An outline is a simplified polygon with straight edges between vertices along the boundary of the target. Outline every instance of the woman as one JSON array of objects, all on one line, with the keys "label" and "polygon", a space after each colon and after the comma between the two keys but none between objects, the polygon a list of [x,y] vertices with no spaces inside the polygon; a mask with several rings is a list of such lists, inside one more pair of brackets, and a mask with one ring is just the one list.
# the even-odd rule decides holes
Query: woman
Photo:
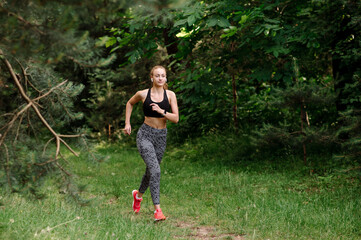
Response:
[{"label": "woman", "polygon": [[[150,73],[150,77],[152,84],[152,88],[139,91],[127,102],[125,124],[124,132],[129,135],[131,134],[131,128],[130,119],[133,107],[135,103],[142,101],[145,119],[137,134],[137,147],[146,165],[146,170],[141,182],[139,190],[132,190],[133,200],[133,211],[137,214],[140,210],[140,205],[142,200],[142,196],[148,187],[150,187],[151,196],[155,208],[154,217],[154,221],[165,220],[165,218],[160,207],[159,195],[160,189],[160,165],[166,146],[166,138],[167,132],[166,125],[167,119],[176,124],[179,120],[178,107],[175,93],[169,90],[166,90],[167,86],[166,69],[161,66],[154,66]],[[169,112],[171,108],[171,113]]]}]

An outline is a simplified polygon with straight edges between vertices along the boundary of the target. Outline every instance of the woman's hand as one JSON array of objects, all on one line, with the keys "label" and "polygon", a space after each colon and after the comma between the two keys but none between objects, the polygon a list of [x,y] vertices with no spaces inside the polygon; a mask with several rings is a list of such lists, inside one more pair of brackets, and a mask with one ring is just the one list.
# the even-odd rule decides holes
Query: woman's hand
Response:
[{"label": "woman's hand", "polygon": [[151,103],[150,105],[152,108],[152,110],[158,112],[158,113],[163,115],[164,114],[164,110],[159,107],[158,104],[154,103]]},{"label": "woman's hand", "polygon": [[130,124],[126,124],[124,129],[123,130],[124,133],[130,135],[131,133],[131,125]]}]

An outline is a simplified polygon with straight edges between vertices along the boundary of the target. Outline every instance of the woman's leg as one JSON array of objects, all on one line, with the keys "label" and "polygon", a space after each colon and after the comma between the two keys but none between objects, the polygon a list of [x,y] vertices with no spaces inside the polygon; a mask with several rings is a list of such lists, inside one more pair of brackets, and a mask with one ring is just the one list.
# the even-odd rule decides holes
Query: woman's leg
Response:
[{"label": "woman's leg", "polygon": [[[147,133],[146,129],[141,129],[137,137],[137,143],[138,149],[147,167],[144,175],[141,182],[139,190],[141,194],[145,192],[149,186],[154,206],[155,205],[159,205],[159,199],[160,177],[160,167],[156,152],[152,142],[148,137],[152,137],[151,134]],[[140,193],[137,197],[141,197]]]},{"label": "woman's leg", "polygon": [[[154,147],[158,163],[160,166],[166,147],[166,134],[162,133],[164,134],[160,134],[155,140],[156,140],[154,143]],[[155,209],[160,209],[160,205],[158,204],[156,204],[154,205]]]}]

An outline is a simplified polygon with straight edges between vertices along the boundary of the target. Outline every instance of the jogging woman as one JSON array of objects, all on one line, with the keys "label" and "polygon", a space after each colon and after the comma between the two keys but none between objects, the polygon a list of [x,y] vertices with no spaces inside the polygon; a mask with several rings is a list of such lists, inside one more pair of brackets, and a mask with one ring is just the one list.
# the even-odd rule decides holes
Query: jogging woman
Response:
[{"label": "jogging woman", "polygon": [[178,107],[175,93],[167,89],[166,69],[161,66],[154,66],[150,73],[150,79],[152,83],[152,88],[138,91],[126,104],[126,115],[124,132],[129,135],[131,134],[131,127],[130,120],[133,107],[135,103],[142,101],[145,119],[137,134],[137,139],[136,139],[138,150],[146,165],[146,169],[141,182],[139,189],[132,191],[133,201],[133,211],[137,214],[140,210],[140,206],[143,199],[142,196],[149,186],[153,203],[155,208],[154,217],[154,221],[164,220],[166,219],[160,207],[160,176],[161,174],[160,165],[166,146],[167,129],[166,126],[167,119],[176,124],[179,120]]}]

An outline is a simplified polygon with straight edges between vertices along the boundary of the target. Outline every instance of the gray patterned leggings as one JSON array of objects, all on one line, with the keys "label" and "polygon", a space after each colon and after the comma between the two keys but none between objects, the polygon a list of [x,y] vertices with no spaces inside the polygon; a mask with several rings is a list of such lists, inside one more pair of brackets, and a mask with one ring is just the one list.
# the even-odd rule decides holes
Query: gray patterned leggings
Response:
[{"label": "gray patterned leggings", "polygon": [[146,165],[146,170],[144,174],[139,188],[139,193],[144,193],[149,186],[150,188],[151,195],[154,206],[160,204],[159,198],[160,192],[160,178],[161,172],[160,165],[166,146],[167,129],[156,129],[149,126],[143,123],[139,130],[137,134],[137,146],[140,154],[144,161]]}]

